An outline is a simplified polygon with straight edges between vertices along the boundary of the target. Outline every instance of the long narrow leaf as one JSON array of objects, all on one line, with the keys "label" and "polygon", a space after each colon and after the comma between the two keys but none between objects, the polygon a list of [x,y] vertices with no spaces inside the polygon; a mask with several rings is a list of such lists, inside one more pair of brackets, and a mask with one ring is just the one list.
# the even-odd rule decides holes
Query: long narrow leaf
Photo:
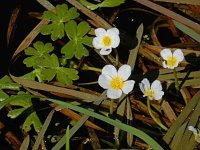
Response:
[{"label": "long narrow leaf", "polygon": [[136,136],[140,138],[150,145],[154,150],[163,150],[163,148],[153,139],[148,135],[142,131],[138,130],[138,129],[120,122],[114,120],[106,117],[94,112],[88,110],[80,107],[78,106],[73,105],[69,103],[65,103],[65,102],[59,100],[47,98],[49,99],[46,99],[52,102],[56,103],[62,106],[79,112],[98,119],[103,121],[107,123],[117,127],[127,132],[131,133]]},{"label": "long narrow leaf", "polygon": [[43,137],[49,125],[55,111],[53,110],[52,110],[47,117],[44,123],[44,125],[43,125],[41,130],[40,133],[39,133],[35,143],[32,150],[38,150],[40,144],[42,139],[43,139]]},{"label": "long narrow leaf", "polygon": [[28,146],[29,146],[30,139],[29,134],[23,141],[19,150],[28,150]]}]

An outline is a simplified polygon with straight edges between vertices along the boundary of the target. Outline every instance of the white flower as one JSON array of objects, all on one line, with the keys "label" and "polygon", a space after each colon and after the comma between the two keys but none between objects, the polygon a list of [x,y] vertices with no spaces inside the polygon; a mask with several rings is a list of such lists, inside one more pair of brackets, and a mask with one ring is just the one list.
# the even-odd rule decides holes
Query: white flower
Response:
[{"label": "white flower", "polygon": [[151,84],[151,87],[149,81],[147,78],[144,78],[139,85],[141,91],[142,91],[144,95],[143,94],[144,98],[146,96],[151,100],[156,99],[154,100],[158,100],[161,99],[164,94],[164,92],[162,90],[162,86],[160,81],[156,80]]},{"label": "white flower", "polygon": [[163,61],[163,67],[166,68],[173,69],[178,66],[178,65],[182,60],[183,62],[184,57],[183,53],[181,49],[176,49],[173,54],[171,51],[172,50],[165,48],[167,49],[163,49],[160,53],[161,57],[166,61]]},{"label": "white flower", "polygon": [[192,131],[195,136],[195,140],[199,143],[200,143],[200,130],[197,128],[192,127],[194,126],[188,126],[188,130]]},{"label": "white flower", "polygon": [[131,74],[131,67],[128,65],[122,65],[117,72],[116,68],[112,65],[105,65],[102,70],[102,74],[99,76],[98,81],[99,84],[102,88],[107,89],[107,97],[112,99],[116,99],[121,97],[122,93],[128,94],[131,90],[132,92],[135,82],[136,81],[131,80],[127,80]]},{"label": "white flower", "polygon": [[111,28],[106,31],[105,29],[101,28],[97,28],[95,31],[95,35],[98,36],[94,38],[92,43],[94,47],[94,48],[99,49],[101,49],[100,52],[101,55],[107,55],[111,53],[113,47],[114,48],[118,47],[118,46],[120,42],[119,34],[119,30],[116,28]]}]

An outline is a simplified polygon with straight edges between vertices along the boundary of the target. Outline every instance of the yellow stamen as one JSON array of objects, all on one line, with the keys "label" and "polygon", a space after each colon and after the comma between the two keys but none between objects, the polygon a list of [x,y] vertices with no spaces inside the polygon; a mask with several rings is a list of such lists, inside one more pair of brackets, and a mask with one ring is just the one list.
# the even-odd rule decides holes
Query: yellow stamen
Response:
[{"label": "yellow stamen", "polygon": [[177,62],[177,58],[175,57],[168,57],[167,60],[167,65],[170,67],[174,67],[175,66]]},{"label": "yellow stamen", "polygon": [[124,85],[123,79],[120,77],[116,77],[112,78],[112,80],[110,81],[110,85],[113,89],[117,90],[121,89]]},{"label": "yellow stamen", "polygon": [[104,36],[102,41],[104,46],[110,46],[112,42],[112,38],[111,40],[110,36]]},{"label": "yellow stamen", "polygon": [[148,96],[151,100],[152,99],[155,97],[155,91],[151,89],[146,89],[144,92],[146,96],[147,94],[147,98]]}]

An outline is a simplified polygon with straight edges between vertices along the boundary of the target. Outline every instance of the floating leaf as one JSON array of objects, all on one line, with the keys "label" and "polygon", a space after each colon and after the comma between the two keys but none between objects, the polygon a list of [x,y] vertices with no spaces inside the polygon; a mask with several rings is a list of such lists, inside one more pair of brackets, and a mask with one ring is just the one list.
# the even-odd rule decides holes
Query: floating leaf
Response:
[{"label": "floating leaf", "polygon": [[37,41],[37,42],[33,44],[34,48],[33,47],[29,47],[26,49],[25,50],[25,54],[29,56],[31,56],[26,58],[25,58],[23,62],[28,67],[34,67],[38,65],[40,66],[42,65],[41,62],[47,59],[49,59],[50,55],[49,53],[53,51],[54,47],[51,43],[48,43],[44,44],[43,42],[39,41]]},{"label": "floating leaf", "polygon": [[62,83],[67,84],[73,84],[73,80],[76,80],[80,77],[76,74],[78,74],[78,71],[74,69],[69,68],[59,67],[56,71],[57,74],[56,75],[57,80]]},{"label": "floating leaf", "polygon": [[77,26],[77,23],[73,20],[69,22],[65,25],[65,31],[67,35],[70,40],[69,42],[62,47],[61,52],[66,55],[64,56],[69,59],[70,59],[74,56],[79,59],[80,59],[84,56],[88,56],[89,54],[88,50],[83,45],[92,46],[92,39],[94,38],[90,37],[86,36],[86,35],[90,30],[91,29],[88,23],[84,21],[80,22]]},{"label": "floating leaf", "polygon": [[79,16],[79,13],[78,13],[76,8],[74,7],[73,7],[69,9],[68,10],[68,6],[65,4],[61,4],[63,5],[57,5],[56,8],[56,13],[54,13],[50,11],[45,11],[43,17],[44,18],[52,22],[51,23],[51,24],[45,26],[41,29],[41,33],[44,35],[48,35],[51,34],[51,39],[54,41],[58,39],[60,39],[64,37],[64,23],[76,18]]}]

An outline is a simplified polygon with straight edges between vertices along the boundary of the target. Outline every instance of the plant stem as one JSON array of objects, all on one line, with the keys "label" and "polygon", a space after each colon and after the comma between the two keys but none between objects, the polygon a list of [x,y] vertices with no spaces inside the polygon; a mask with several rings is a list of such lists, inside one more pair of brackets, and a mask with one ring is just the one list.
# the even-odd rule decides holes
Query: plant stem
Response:
[{"label": "plant stem", "polygon": [[111,99],[110,104],[110,113],[112,116],[113,112],[113,109],[114,99]]},{"label": "plant stem", "polygon": [[115,47],[114,51],[116,56],[115,60],[116,62],[115,61],[115,66],[118,66],[119,64],[119,55],[117,49]]},{"label": "plant stem", "polygon": [[94,67],[91,67],[86,64],[85,63],[81,69],[84,70],[88,70],[98,72],[102,72],[102,69]]},{"label": "plant stem", "polygon": [[151,99],[147,98],[147,103],[148,111],[153,120],[163,129],[166,131],[169,129],[163,125],[160,121],[160,120],[157,119],[152,112],[150,105],[150,100]]},{"label": "plant stem", "polygon": [[98,84],[98,81],[92,81],[94,82],[81,83],[77,83],[77,85],[87,85]]},{"label": "plant stem", "polygon": [[175,81],[175,87],[178,92],[179,89],[179,85],[177,76],[177,72],[175,68],[173,70]]}]

